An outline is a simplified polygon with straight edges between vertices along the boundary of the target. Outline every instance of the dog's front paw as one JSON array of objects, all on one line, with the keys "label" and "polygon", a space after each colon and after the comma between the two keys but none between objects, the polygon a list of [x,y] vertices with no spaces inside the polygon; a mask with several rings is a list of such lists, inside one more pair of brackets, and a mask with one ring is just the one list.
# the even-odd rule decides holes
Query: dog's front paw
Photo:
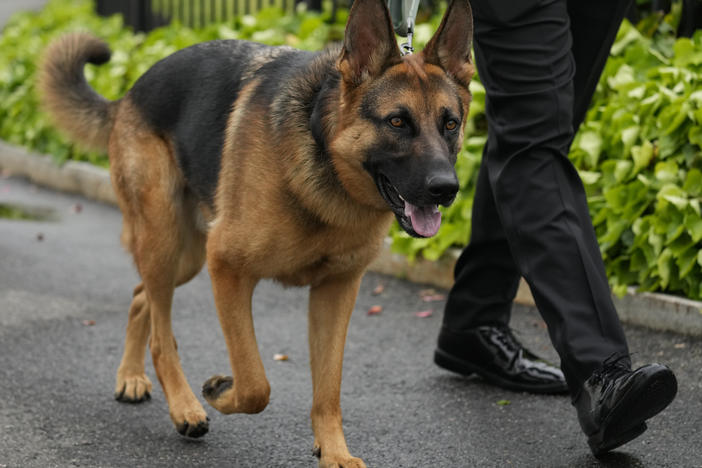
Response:
[{"label": "dog's front paw", "polygon": [[121,375],[118,373],[114,396],[117,401],[129,403],[139,403],[150,399],[152,388],[152,384],[149,378],[144,373],[131,375]]},{"label": "dog's front paw", "polygon": [[333,455],[331,454],[327,455],[323,454],[319,445],[315,443],[313,450],[313,455],[319,458],[319,468],[366,468],[366,466],[362,459],[348,455]]}]

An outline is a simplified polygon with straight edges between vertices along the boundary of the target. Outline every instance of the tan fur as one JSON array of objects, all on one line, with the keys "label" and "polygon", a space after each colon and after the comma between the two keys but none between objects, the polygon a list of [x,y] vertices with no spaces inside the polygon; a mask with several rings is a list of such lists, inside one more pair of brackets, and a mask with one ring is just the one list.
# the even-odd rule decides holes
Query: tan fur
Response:
[{"label": "tan fur", "polygon": [[[110,54],[107,43],[87,33],[72,33],[61,37],[49,45],[44,53],[38,76],[38,88],[44,107],[52,117],[53,121],[74,140],[89,148],[98,149],[105,149],[109,138],[115,105],[100,96],[86,85],[82,70],[87,60],[101,63],[107,60]],[[77,81],[80,86],[74,86]]]},{"label": "tan fur", "polygon": [[150,334],[150,348],[155,369],[169,404],[170,415],[176,427],[196,427],[207,423],[205,411],[191,390],[181,369],[170,321],[172,295],[175,287],[188,281],[200,271],[205,261],[205,233],[198,229],[199,206],[184,190],[184,181],[176,165],[170,144],[149,131],[127,98],[119,107],[109,143],[112,182],[123,214],[123,243],[132,254],[137,268],[143,281],[143,293],[139,291],[135,296],[130,310],[124,353],[117,378],[117,389],[122,385],[137,389],[123,397],[131,401],[141,399],[150,388],[141,382],[148,381],[143,371],[143,362],[146,339]]}]

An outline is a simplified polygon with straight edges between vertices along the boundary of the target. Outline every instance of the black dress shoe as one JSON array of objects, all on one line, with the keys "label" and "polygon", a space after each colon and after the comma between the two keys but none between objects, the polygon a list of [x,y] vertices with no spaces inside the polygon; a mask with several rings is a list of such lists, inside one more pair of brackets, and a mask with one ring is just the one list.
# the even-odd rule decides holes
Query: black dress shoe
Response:
[{"label": "black dress shoe", "polygon": [[677,381],[673,373],[668,367],[658,364],[646,365],[632,371],[628,363],[628,356],[613,356],[604,361],[602,368],[598,369],[584,384],[581,392],[573,403],[577,410],[579,422],[588,439],[588,443],[594,455],[598,456],[628,442],[642,434],[647,428],[645,421],[657,414],[672,402],[677,392]]},{"label": "black dress shoe", "polygon": [[501,325],[483,326],[457,332],[442,326],[433,361],[442,368],[465,375],[477,374],[490,383],[506,389],[536,393],[567,393],[568,388],[561,370],[536,356],[521,345],[512,334],[508,326]]}]

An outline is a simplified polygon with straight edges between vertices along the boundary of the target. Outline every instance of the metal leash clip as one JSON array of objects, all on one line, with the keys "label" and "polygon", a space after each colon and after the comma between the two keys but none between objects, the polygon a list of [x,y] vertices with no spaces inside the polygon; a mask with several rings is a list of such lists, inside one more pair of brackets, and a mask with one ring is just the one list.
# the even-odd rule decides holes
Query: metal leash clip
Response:
[{"label": "metal leash clip", "polygon": [[414,52],[413,42],[413,38],[414,26],[413,18],[408,18],[407,21],[407,36],[406,34],[407,41],[400,45],[402,55],[408,55]]},{"label": "metal leash clip", "polygon": [[402,56],[414,53],[413,39],[415,20],[420,0],[387,0],[394,30],[397,35],[408,38],[406,42],[400,44],[400,48]]}]

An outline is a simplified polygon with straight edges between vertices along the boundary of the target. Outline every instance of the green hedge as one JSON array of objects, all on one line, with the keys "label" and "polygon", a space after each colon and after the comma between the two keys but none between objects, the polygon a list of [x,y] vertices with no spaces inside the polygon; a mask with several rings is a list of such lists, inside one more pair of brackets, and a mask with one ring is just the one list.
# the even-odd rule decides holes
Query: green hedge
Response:
[{"label": "green hedge", "polygon": [[[702,185],[702,33],[691,39],[675,39],[674,32],[680,5],[676,4],[669,16],[651,15],[635,27],[625,22],[621,28],[586,119],[573,144],[570,157],[582,175],[589,198],[591,213],[614,291],[622,293],[627,285],[640,285],[641,289],[664,291],[702,300],[702,217],[700,207]],[[98,92],[111,99],[120,97],[152,63],[180,48],[212,38],[243,38],[271,44],[286,44],[312,51],[342,37],[345,11],[338,15],[338,23],[329,26],[324,15],[301,11],[291,16],[274,9],[196,31],[176,24],[146,34],[135,34],[124,28],[120,17],[100,18],[93,13],[93,4],[89,0],[70,1],[52,0],[42,12],[18,14],[11,19],[0,38],[0,138],[56,157],[58,161],[80,159],[107,166],[105,155],[80,151],[58,134],[39,110],[34,88],[35,65],[48,41],[66,31],[89,30],[109,41],[114,52],[111,62],[101,67],[88,66],[85,73]],[[485,139],[484,90],[477,78],[471,86],[474,95],[464,147],[456,164],[462,188],[455,203],[444,210],[444,221],[439,235],[431,239],[412,239],[395,226],[391,232],[394,249],[408,256],[436,259],[450,247],[466,245],[470,236],[470,221],[475,181]],[[416,37],[419,47],[431,36],[441,18],[437,15],[428,22],[417,26]]]},{"label": "green hedge", "polygon": [[658,24],[655,16],[643,21],[638,30],[625,23],[621,29],[584,125],[576,138],[570,156],[579,170],[588,190],[590,209],[610,279],[617,292],[623,292],[626,286],[635,284],[648,291],[669,291],[697,299],[702,298],[702,219],[700,205],[702,191],[702,31],[698,31],[693,38],[674,39],[673,14]]}]

